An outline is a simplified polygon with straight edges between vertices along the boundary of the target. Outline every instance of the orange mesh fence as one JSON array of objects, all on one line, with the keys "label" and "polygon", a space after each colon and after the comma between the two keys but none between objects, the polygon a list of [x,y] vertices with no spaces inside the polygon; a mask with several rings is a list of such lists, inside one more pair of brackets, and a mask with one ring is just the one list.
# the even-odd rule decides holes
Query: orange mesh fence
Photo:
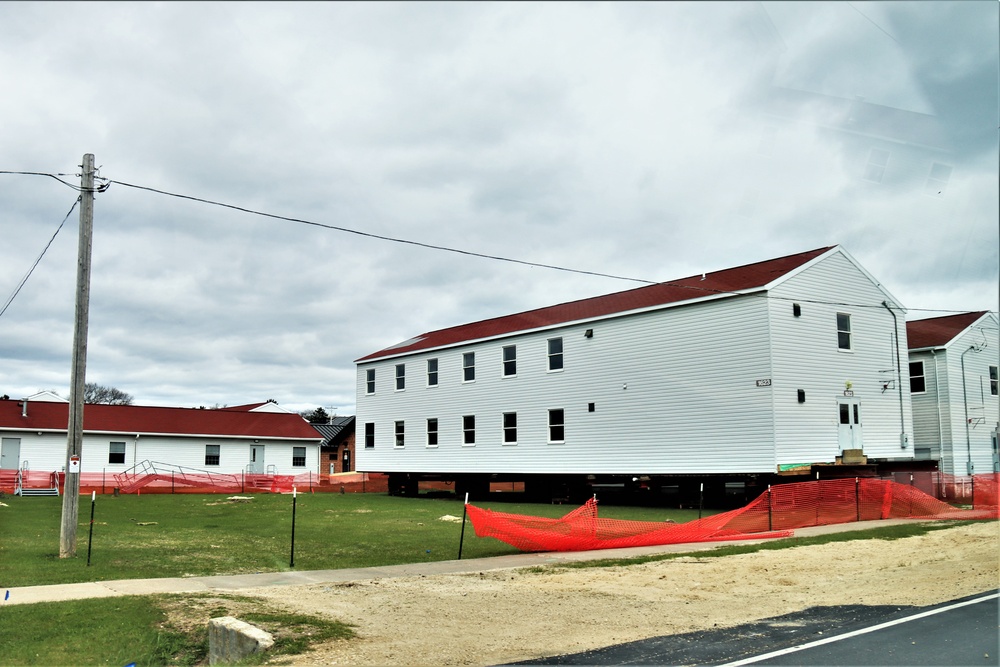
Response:
[{"label": "orange mesh fence", "polygon": [[[121,493],[152,494],[182,494],[292,493],[293,486],[300,492],[357,493],[384,493],[388,491],[387,475],[371,473],[351,473],[331,475],[320,475],[313,473],[294,475],[188,473],[184,474],[154,473],[124,477],[99,472],[95,473],[79,473],[80,494],[109,494],[118,489]],[[21,486],[26,489],[58,488],[61,495],[65,487],[65,473],[29,470],[6,470],[0,470],[0,492],[16,493],[19,473]]]},{"label": "orange mesh fence", "polygon": [[595,499],[557,519],[502,513],[467,505],[467,510],[477,536],[499,539],[523,551],[576,551],[726,540],[755,539],[790,536],[795,528],[894,518],[937,519],[997,519],[997,478],[996,474],[976,476],[977,496],[973,509],[961,509],[930,496],[915,486],[879,479],[845,479],[787,484],[773,487],[744,507],[683,524],[604,519],[598,518]]}]

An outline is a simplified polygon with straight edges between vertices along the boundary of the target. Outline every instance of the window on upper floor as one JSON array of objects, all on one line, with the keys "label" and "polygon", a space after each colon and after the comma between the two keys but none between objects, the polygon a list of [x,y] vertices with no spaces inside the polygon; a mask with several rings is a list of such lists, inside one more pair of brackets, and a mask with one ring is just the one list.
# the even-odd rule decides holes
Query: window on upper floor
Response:
[{"label": "window on upper floor", "polygon": [[502,362],[503,376],[506,377],[515,376],[517,373],[517,359],[516,346],[504,346],[502,349]]},{"label": "window on upper floor", "polygon": [[517,413],[503,413],[503,444],[517,444]]},{"label": "window on upper floor", "polygon": [[404,421],[394,421],[394,443],[395,447],[404,447],[405,424]]},{"label": "window on upper floor", "polygon": [[998,396],[998,366],[993,366],[989,366],[990,387],[990,391],[991,395]]},{"label": "window on upper floor", "polygon": [[890,152],[886,150],[877,148],[872,148],[862,178],[867,181],[875,183],[881,183],[884,177],[889,162]]},{"label": "window on upper floor", "polygon": [[837,313],[836,318],[837,326],[838,348],[841,350],[852,350],[852,335],[851,318],[850,314],[841,313]]},{"label": "window on upper floor", "polygon": [[548,412],[548,443],[561,443],[565,441],[565,434],[564,413],[564,409],[550,409]]},{"label": "window on upper floor", "polygon": [[427,386],[438,386],[438,358],[427,359]]},{"label": "window on upper floor", "polygon": [[126,442],[110,442],[109,447],[109,451],[108,464],[124,464],[126,455]]},{"label": "window on upper floor", "polygon": [[364,448],[375,448],[375,423],[369,422],[364,424]]},{"label": "window on upper floor", "polygon": [[216,466],[220,465],[220,445],[206,445],[205,454],[205,466]]},{"label": "window on upper floor", "polygon": [[475,380],[475,352],[463,353],[463,382],[471,382]]},{"label": "window on upper floor", "polygon": [[937,197],[944,197],[949,183],[952,172],[952,166],[936,162],[932,164],[925,186],[925,194]]},{"label": "window on upper floor", "polygon": [[375,394],[375,369],[366,369],[366,394]]},{"label": "window on upper floor", "polygon": [[922,361],[909,363],[910,385],[910,393],[924,393],[926,390],[926,385],[924,371],[924,365]]},{"label": "window on upper floor", "polygon": [[306,448],[303,447],[296,446],[292,448],[292,467],[305,467],[306,463]]},{"label": "window on upper floor", "polygon": [[549,371],[563,370],[563,341],[561,337],[557,338],[548,339],[547,344],[548,366]]},{"label": "window on upper floor", "polygon": [[396,391],[401,391],[405,389],[405,364],[397,364],[395,367],[395,387]]},{"label": "window on upper floor", "polygon": [[476,441],[475,433],[476,427],[476,420],[474,415],[467,415],[462,417],[463,423],[463,443],[466,445],[474,445]]},{"label": "window on upper floor", "polygon": [[426,443],[428,447],[434,447],[438,446],[438,418],[427,418],[427,441]]}]

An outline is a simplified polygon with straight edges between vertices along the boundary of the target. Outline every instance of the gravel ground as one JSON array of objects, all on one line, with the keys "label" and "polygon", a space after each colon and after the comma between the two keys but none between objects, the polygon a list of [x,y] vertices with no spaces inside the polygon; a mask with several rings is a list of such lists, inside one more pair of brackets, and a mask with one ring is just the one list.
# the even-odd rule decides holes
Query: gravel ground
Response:
[{"label": "gravel ground", "polygon": [[825,605],[929,605],[998,588],[1000,533],[997,522],[983,522],[893,541],[867,540],[786,549],[720,558],[688,557],[624,567],[577,569],[541,568],[361,581],[338,585],[266,588],[244,592],[288,609],[324,615],[355,625],[358,638],[329,643],[294,659],[296,665],[492,665],[577,652],[635,640],[733,626]]}]

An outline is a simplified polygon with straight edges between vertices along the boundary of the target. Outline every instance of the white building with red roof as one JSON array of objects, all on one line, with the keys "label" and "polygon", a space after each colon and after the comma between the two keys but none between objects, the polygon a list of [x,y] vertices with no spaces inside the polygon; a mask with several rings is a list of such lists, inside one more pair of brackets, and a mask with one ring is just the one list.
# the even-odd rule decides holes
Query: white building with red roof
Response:
[{"label": "white building with red roof", "polygon": [[391,473],[393,487],[412,491],[414,480],[439,478],[480,486],[487,477],[545,482],[560,476],[629,479],[640,476],[772,475],[790,469],[837,463],[845,450],[862,451],[869,461],[912,461],[910,399],[904,379],[907,348],[903,306],[843,248],[835,246],[625,291],[429,332],[357,359],[358,470]]},{"label": "white building with red roof", "polygon": [[941,472],[960,475],[1000,472],[997,437],[1000,426],[1000,397],[998,393],[998,370],[1000,355],[1000,329],[996,313],[980,311],[912,321],[907,323],[909,350],[909,379],[914,418],[914,444],[917,457],[938,460]]},{"label": "white building with red roof", "polygon": [[[244,473],[294,475],[319,472],[319,447],[323,437],[299,415],[269,402],[222,409],[155,407],[128,405],[87,404],[84,408],[83,437],[80,459],[80,472],[86,474],[104,474],[112,487],[114,476],[148,462],[162,463],[172,467],[232,475]],[[0,474],[18,470],[61,472],[65,471],[69,403],[47,391],[32,397],[0,400]]]}]

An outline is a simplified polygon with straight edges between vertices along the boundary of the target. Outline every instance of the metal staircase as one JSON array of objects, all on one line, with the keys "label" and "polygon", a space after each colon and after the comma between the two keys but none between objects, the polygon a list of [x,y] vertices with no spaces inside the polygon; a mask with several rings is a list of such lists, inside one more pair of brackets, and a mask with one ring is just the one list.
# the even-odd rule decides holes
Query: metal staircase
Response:
[{"label": "metal staircase", "polygon": [[201,487],[213,487],[235,491],[242,489],[242,481],[239,475],[214,473],[209,471],[194,469],[172,464],[146,460],[121,473],[114,475],[121,493],[132,493],[154,482],[160,481],[168,483],[172,486]]},{"label": "metal staircase", "polygon": [[26,464],[21,468],[17,472],[14,495],[19,496],[59,496],[59,489],[58,474],[54,472],[49,474],[49,486],[45,487],[25,487],[24,484],[25,473],[29,470]]}]

